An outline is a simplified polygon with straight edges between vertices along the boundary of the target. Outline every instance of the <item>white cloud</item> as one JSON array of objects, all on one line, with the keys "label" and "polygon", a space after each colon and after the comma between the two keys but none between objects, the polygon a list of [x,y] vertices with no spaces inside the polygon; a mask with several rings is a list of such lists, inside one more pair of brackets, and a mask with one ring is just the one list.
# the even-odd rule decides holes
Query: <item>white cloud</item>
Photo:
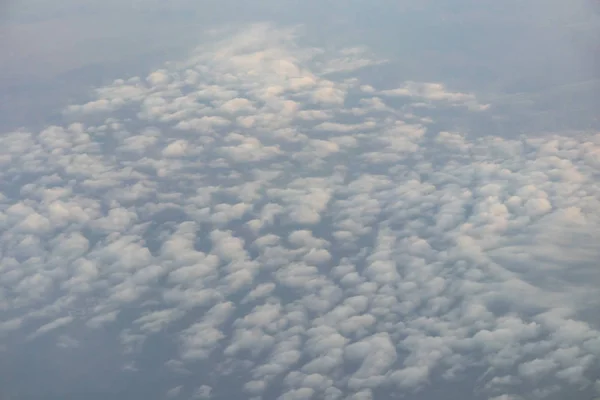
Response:
[{"label": "white cloud", "polygon": [[73,321],[73,317],[69,316],[65,316],[57,319],[42,326],[37,329],[29,338],[32,339],[41,335],[47,334],[47,333],[69,324]]},{"label": "white cloud", "polygon": [[455,92],[447,90],[444,84],[436,82],[416,82],[410,81],[401,87],[394,89],[387,89],[379,92],[383,96],[420,98],[426,100],[435,102],[442,101],[457,105],[462,105],[474,111],[483,111],[491,107],[487,104],[479,104],[476,99],[475,95],[470,93]]},{"label": "white cloud", "polygon": [[203,400],[210,399],[212,391],[212,387],[211,387],[207,385],[201,385],[201,386],[197,388],[193,395],[193,399]]},{"label": "white cloud", "polygon": [[168,71],[162,70],[157,70],[148,75],[146,79],[147,82],[153,86],[159,86],[167,84],[169,81]]},{"label": "white cloud", "polygon": [[183,386],[181,385],[169,389],[166,393],[166,397],[169,398],[175,398],[179,397],[183,388]]},{"label": "white cloud", "polygon": [[[0,324],[0,334],[35,339],[43,335],[75,338],[81,323],[96,333],[119,327],[119,341],[129,355],[143,350],[149,336],[161,334],[178,347],[165,366],[172,371],[195,374],[197,366],[209,362],[220,372],[240,365],[239,396],[261,396],[268,392],[282,399],[368,399],[387,386],[406,393],[448,380],[463,380],[489,398],[510,399],[509,393],[529,391],[542,398],[561,386],[565,392],[595,385],[590,378],[600,356],[599,332],[589,313],[597,308],[598,261],[600,136],[592,133],[515,138],[473,137],[455,128],[439,131],[425,119],[415,119],[396,107],[390,97],[401,96],[413,107],[424,101],[438,107],[461,105],[477,112],[485,109],[474,94],[448,90],[443,84],[409,81],[397,89],[377,90],[357,79],[335,78],[377,63],[361,49],[346,49],[338,56],[298,45],[297,31],[258,24],[197,49],[188,59],[153,72],[145,79],[119,80],[97,91],[95,100],[68,108],[68,112],[105,112],[126,106],[137,111],[134,118],[47,128],[38,134],[18,130],[0,137],[1,182],[9,182],[0,198],[0,239],[4,245],[0,273],[0,309],[10,317]],[[195,398],[208,398],[232,379],[225,371],[193,389],[174,385],[163,392],[174,399],[191,389]],[[360,90],[361,100],[352,106],[350,97]]]},{"label": "white cloud", "polygon": [[179,157],[185,155],[188,145],[187,141],[180,139],[173,142],[166,146],[162,152],[162,155],[166,157]]},{"label": "white cloud", "polygon": [[330,58],[322,62],[318,62],[317,65],[323,74],[345,73],[352,72],[368,67],[379,65],[387,63],[387,60],[383,59],[378,59],[374,56],[369,54],[368,48],[363,47],[348,47],[340,50]]},{"label": "white cloud", "polygon": [[345,93],[341,90],[328,85],[320,88],[313,92],[312,97],[313,101],[320,104],[327,105],[342,105],[345,99]]}]

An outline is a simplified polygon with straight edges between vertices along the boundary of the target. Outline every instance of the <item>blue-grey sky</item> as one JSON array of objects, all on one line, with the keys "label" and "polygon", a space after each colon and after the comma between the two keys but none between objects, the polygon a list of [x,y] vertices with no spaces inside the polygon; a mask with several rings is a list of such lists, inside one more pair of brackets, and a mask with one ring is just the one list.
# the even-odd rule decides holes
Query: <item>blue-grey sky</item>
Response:
[{"label": "blue-grey sky", "polygon": [[592,2],[455,0],[435,1],[151,1],[33,1],[2,3],[0,15],[0,399],[214,399],[291,400],[426,399],[519,400],[590,399],[600,396],[600,269],[600,162],[598,46],[600,11]]}]

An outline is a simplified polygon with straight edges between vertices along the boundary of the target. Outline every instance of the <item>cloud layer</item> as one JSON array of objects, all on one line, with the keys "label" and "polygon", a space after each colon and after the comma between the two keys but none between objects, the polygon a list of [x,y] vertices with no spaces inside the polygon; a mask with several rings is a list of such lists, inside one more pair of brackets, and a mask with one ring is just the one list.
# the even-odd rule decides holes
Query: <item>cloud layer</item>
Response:
[{"label": "cloud layer", "polygon": [[[361,47],[341,49],[338,53],[300,46],[297,29],[255,24],[238,31],[216,32],[186,60],[170,63],[144,77],[126,78],[96,90],[93,100],[64,110],[71,123],[34,132],[21,129],[0,137],[1,193],[0,336],[11,346],[23,346],[52,336],[60,348],[80,346],[80,339],[101,330],[115,337],[132,361],[148,350],[147,344],[159,335],[175,349],[164,361],[164,368],[182,375],[198,373],[193,385],[175,383],[163,396],[167,398],[210,398],[230,390],[245,398],[310,399],[363,399],[404,396],[465,381],[473,398],[496,399],[546,398],[598,387],[600,340],[597,306],[600,212],[600,133],[528,135],[512,139],[484,135],[470,136],[450,126],[441,129],[435,118],[440,112],[494,113],[493,105],[481,104],[475,95],[434,82],[400,82],[394,87],[376,87],[356,77],[358,70],[385,63]],[[209,366],[215,374],[199,374]]]}]

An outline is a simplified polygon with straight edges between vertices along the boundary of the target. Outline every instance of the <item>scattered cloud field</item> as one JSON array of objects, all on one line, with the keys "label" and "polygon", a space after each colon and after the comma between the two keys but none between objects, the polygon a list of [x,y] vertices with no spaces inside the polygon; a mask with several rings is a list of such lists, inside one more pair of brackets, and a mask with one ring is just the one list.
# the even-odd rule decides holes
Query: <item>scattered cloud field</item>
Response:
[{"label": "scattered cloud field", "polygon": [[358,78],[356,71],[386,63],[364,47],[329,49],[302,46],[298,29],[257,23],[241,29],[216,31],[186,59],[169,63],[145,77],[126,77],[98,89],[88,103],[69,106],[64,112],[67,123],[34,132],[22,128],[0,137],[0,243],[0,342],[9,361],[22,348],[50,339],[64,353],[95,345],[85,340],[92,335],[113,335],[125,372],[133,374],[145,366],[139,360],[158,339],[167,344],[156,368],[173,375],[172,383],[158,398],[338,399],[409,398],[462,383],[471,398],[495,400],[547,399],[599,392],[600,322],[598,315],[600,204],[600,134],[576,132],[501,137],[463,132],[436,124],[439,113],[494,113],[494,105],[481,103],[476,95],[436,82],[403,81],[378,88]]}]

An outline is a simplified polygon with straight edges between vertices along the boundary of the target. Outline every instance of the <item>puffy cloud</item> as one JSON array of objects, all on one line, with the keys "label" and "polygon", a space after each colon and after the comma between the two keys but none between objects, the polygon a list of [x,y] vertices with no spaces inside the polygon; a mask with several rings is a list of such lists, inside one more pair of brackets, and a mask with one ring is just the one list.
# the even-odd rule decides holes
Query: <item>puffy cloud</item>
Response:
[{"label": "puffy cloud", "polygon": [[183,156],[186,152],[188,145],[187,141],[180,139],[173,142],[166,146],[162,152],[162,155],[166,157],[174,157]]},{"label": "puffy cloud", "polygon": [[[385,389],[406,393],[459,380],[485,398],[512,399],[515,392],[549,399],[559,385],[564,394],[578,389],[599,390],[593,376],[600,354],[596,316],[600,225],[600,135],[592,132],[511,138],[469,135],[456,127],[435,127],[435,115],[416,118],[392,100],[401,95],[412,108],[430,102],[420,113],[461,105],[474,112],[485,109],[474,94],[450,90],[440,83],[408,81],[399,88],[379,90],[347,74],[378,64],[364,49],[350,48],[334,54],[298,45],[297,31],[257,23],[197,49],[186,61],[170,64],[142,79],[118,80],[95,92],[96,98],[68,109],[71,115],[95,112],[102,122],[47,127],[37,134],[20,130],[1,136],[0,239],[4,245],[0,267],[0,335],[15,343],[55,335],[62,351],[86,348],[85,334],[112,336],[129,358],[136,358],[159,338],[168,342],[163,368],[181,376],[201,373],[203,382],[173,384],[163,391],[166,397],[210,398],[226,389],[238,396],[271,396],[283,399],[369,399]],[[102,114],[121,108],[134,111],[133,118],[106,118]]]},{"label": "puffy cloud", "polygon": [[353,390],[363,387],[375,388],[385,381],[385,376],[390,369],[395,363],[397,356],[395,347],[392,342],[388,333],[379,333],[362,340],[347,347],[346,350],[353,354],[352,346],[358,346],[354,353],[353,358],[360,358],[360,366],[356,372],[351,376],[348,383],[348,387]]}]

